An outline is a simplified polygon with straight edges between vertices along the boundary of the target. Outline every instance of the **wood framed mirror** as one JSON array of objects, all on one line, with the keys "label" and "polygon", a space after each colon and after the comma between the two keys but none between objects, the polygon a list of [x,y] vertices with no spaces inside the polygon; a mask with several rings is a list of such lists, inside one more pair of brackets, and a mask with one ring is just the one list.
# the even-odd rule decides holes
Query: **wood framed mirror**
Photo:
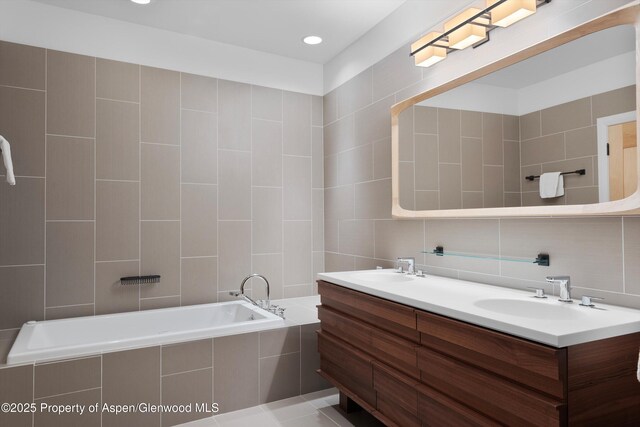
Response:
[{"label": "wood framed mirror", "polygon": [[[637,42],[640,32],[640,5],[634,5],[602,16],[437,87],[395,104],[391,109],[392,123],[392,213],[394,218],[430,218],[640,215],[640,152],[637,141],[639,106],[640,47]],[[550,175],[544,176],[541,189],[541,175],[561,172],[562,190],[549,194]]]}]

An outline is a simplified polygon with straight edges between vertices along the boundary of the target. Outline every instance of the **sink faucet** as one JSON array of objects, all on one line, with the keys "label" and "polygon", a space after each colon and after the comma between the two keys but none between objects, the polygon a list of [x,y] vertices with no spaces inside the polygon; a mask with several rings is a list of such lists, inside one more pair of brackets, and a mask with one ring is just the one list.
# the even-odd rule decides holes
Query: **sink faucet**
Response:
[{"label": "sink faucet", "polygon": [[560,284],[560,296],[559,301],[568,303],[572,303],[571,294],[570,276],[546,276],[546,282],[554,284]]},{"label": "sink faucet", "polygon": [[[416,274],[415,273],[415,258],[411,257],[401,257],[397,258],[397,264],[403,263],[407,263],[408,267],[407,268],[407,274],[412,275]],[[403,272],[402,270],[402,266],[399,266],[398,271],[399,273]]]},{"label": "sink faucet", "polygon": [[259,274],[254,273],[244,278],[241,284],[239,292],[235,291],[230,291],[229,294],[233,296],[240,297],[251,303],[256,306],[261,308],[265,308],[263,306],[249,297],[244,293],[244,288],[247,281],[253,278],[259,278],[263,280],[266,286],[266,291],[267,297],[266,304],[266,308],[269,308],[270,304],[270,286],[268,280],[263,276]]}]

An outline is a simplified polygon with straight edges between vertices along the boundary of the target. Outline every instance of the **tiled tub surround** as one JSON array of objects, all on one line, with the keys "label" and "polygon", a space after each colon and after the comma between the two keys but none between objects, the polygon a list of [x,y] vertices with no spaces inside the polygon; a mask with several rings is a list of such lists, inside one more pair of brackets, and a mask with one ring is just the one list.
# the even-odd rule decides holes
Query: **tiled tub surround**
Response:
[{"label": "tiled tub surround", "polygon": [[[607,303],[640,308],[640,217],[566,218],[454,219],[440,220],[394,220],[391,216],[391,128],[389,109],[391,105],[432,87],[431,73],[455,71],[454,63],[464,71],[465,52],[460,52],[434,67],[425,70],[414,66],[407,54],[409,47],[405,46],[324,96],[325,214],[325,271],[373,269],[377,266],[392,267],[397,256],[415,256],[417,262],[427,273],[498,285],[521,288],[533,286],[553,291],[543,280],[546,275],[571,274],[574,297],[589,295],[604,297]],[[551,254],[551,267],[541,267],[528,264],[423,255],[422,250],[432,250],[438,243],[450,251],[529,258],[534,258],[540,251]],[[582,20],[582,7],[577,7],[565,20],[575,25]],[[602,116],[616,113],[606,111],[611,102],[599,103]],[[499,45],[493,41],[482,48],[485,53]]]},{"label": "tiled tub surround", "polygon": [[[246,275],[256,271],[270,279],[272,299],[313,295],[313,272],[323,270],[322,101],[320,97],[9,43],[0,41],[0,133],[11,142],[17,177],[17,186],[0,185],[0,359],[4,357],[23,322],[224,301]],[[140,274],[161,274],[161,284],[120,287],[119,277]]]},{"label": "tiled tub surround", "polygon": [[[46,402],[52,404],[92,404],[99,403],[122,404],[136,404],[142,402],[152,404],[218,403],[221,414],[326,388],[328,384],[315,373],[319,366],[315,332],[319,327],[315,305],[319,303],[318,296],[283,300],[275,302],[286,307],[291,313],[286,327],[258,332],[108,353],[76,359],[0,368],[0,402]],[[61,415],[36,413],[33,418],[31,414],[15,415],[0,414],[0,424],[14,427],[27,426],[115,426],[169,426],[211,416],[205,413],[125,414],[107,414]]]},{"label": "tiled tub surround", "polygon": [[[527,206],[549,204],[581,204],[598,203],[598,189],[597,122],[598,118],[635,110],[637,89],[633,85],[569,102],[519,116],[421,106],[414,106],[400,113],[400,204],[404,209],[419,210]],[[571,171],[585,168],[586,176],[570,175],[564,177],[565,195],[558,198],[541,199],[539,195],[539,180],[529,181],[524,177],[555,171]]]}]

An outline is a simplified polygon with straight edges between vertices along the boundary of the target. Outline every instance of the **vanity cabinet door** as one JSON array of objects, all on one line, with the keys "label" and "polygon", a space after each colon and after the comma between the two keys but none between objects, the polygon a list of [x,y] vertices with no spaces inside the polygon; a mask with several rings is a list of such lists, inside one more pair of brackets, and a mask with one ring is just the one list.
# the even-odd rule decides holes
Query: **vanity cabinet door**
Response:
[{"label": "vanity cabinet door", "polygon": [[321,355],[321,372],[326,376],[333,380],[334,384],[337,382],[340,386],[345,388],[372,407],[375,408],[376,400],[376,395],[373,385],[373,371],[371,357],[364,353],[359,351],[341,340],[327,333],[320,331],[318,334],[318,349]]},{"label": "vanity cabinet door", "polygon": [[566,400],[566,374],[567,354],[565,348],[554,348],[441,316],[424,312],[418,312],[417,328],[421,333],[421,343],[425,346],[468,363],[482,368],[531,387],[561,400]]},{"label": "vanity cabinet door", "polygon": [[377,393],[377,410],[385,416],[401,426],[412,427],[420,427],[421,423],[418,417],[418,394],[416,388],[419,382],[392,369],[379,362],[374,361],[374,387]]},{"label": "vanity cabinet door", "polygon": [[418,350],[418,360],[422,383],[463,403],[473,409],[504,424],[518,426],[545,426],[563,425],[566,421],[566,405],[560,401],[550,398],[500,377],[490,372],[470,366],[454,359],[423,347]]},{"label": "vanity cabinet door", "polygon": [[322,305],[344,313],[382,329],[418,343],[420,339],[419,333],[416,329],[416,311],[410,307],[342,287],[334,284],[318,281],[318,288]]},{"label": "vanity cabinet door", "polygon": [[372,325],[355,319],[345,314],[322,305],[317,308],[322,330],[340,338],[354,347],[369,354],[374,358],[394,367],[419,380],[420,375],[417,365],[416,349],[418,344],[381,330]]}]

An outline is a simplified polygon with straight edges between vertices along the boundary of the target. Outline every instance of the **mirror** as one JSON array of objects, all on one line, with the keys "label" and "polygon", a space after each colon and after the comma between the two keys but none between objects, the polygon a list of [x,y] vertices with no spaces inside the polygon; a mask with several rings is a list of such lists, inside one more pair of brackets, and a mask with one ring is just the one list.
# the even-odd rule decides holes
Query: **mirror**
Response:
[{"label": "mirror", "polygon": [[[638,160],[636,110],[636,33],[633,25],[617,25],[560,43],[538,54],[493,71],[463,84],[451,84],[451,89],[427,92],[395,106],[394,137],[395,162],[394,189],[394,216],[399,217],[431,216],[459,216],[462,209],[473,212],[470,216],[504,215],[576,214],[591,211],[598,213],[602,202],[622,201],[635,193],[638,186]],[[574,209],[563,211],[556,207],[574,205]],[[561,176],[540,175],[560,172]],[[438,214],[434,211],[447,211],[446,215]],[[496,210],[486,208],[518,208]]]}]

